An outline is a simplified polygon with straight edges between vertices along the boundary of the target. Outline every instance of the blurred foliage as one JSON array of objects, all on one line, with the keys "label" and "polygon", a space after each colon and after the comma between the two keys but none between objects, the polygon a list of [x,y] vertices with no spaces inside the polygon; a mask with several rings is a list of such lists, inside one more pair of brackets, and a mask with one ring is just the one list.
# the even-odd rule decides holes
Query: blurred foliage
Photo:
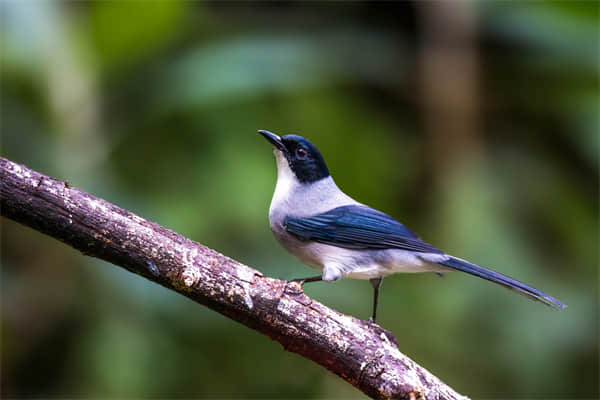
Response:
[{"label": "blurred foliage", "polygon": [[[560,313],[469,276],[397,275],[384,281],[380,302],[379,323],[396,334],[402,350],[459,391],[477,398],[598,398],[598,83],[599,15],[597,2],[460,2],[476,14],[477,92],[475,147],[451,139],[443,150],[461,162],[441,163],[433,145],[447,132],[428,130],[425,120],[438,115],[423,104],[421,90],[422,3],[315,3],[111,2],[0,2],[1,33],[0,68],[2,156],[71,183],[255,267],[270,276],[288,279],[308,275],[310,271],[276,244],[268,228],[267,212],[276,177],[270,148],[255,130],[303,134],[320,147],[339,186],[355,198],[399,218],[426,240],[451,253],[494,268],[549,292],[570,306]],[[200,397],[361,398],[360,393],[330,373],[248,329],[167,290],[100,261],[85,257],[60,243],[3,218],[2,223],[2,397]],[[367,282],[346,280],[306,287],[308,294],[336,309],[366,319],[370,312],[372,291]]]}]

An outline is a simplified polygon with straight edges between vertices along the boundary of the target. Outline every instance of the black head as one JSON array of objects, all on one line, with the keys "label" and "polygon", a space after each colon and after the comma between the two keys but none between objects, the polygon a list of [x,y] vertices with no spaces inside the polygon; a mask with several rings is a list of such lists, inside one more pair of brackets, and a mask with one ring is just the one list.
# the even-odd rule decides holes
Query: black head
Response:
[{"label": "black head", "polygon": [[293,135],[287,135],[280,137],[270,132],[263,130],[258,131],[280,151],[287,161],[291,169],[300,182],[305,183],[311,183],[330,176],[329,172],[324,160],[319,151],[311,142],[301,136]]}]

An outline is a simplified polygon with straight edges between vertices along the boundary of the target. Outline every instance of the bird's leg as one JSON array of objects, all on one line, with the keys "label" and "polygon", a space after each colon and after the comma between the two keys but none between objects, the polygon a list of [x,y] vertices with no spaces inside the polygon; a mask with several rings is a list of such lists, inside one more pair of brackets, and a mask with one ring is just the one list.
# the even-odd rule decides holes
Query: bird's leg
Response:
[{"label": "bird's leg", "polygon": [[370,278],[370,283],[371,283],[374,289],[374,296],[373,311],[372,316],[369,320],[370,323],[375,323],[376,319],[376,313],[377,309],[378,301],[379,290],[382,282],[382,277],[371,279]]},{"label": "bird's leg", "polygon": [[289,282],[297,282],[302,286],[306,283],[310,282],[321,281],[322,281],[322,276],[316,276],[312,277],[299,279],[294,279]]}]

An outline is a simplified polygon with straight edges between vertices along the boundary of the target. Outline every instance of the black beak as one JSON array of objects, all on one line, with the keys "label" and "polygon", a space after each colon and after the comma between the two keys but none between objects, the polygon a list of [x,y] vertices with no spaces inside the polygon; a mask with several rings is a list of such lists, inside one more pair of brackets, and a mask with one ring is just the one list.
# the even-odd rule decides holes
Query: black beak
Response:
[{"label": "black beak", "polygon": [[285,152],[286,148],[281,139],[279,136],[275,134],[265,130],[258,130],[258,132],[262,135],[272,144],[278,149],[283,152]]}]

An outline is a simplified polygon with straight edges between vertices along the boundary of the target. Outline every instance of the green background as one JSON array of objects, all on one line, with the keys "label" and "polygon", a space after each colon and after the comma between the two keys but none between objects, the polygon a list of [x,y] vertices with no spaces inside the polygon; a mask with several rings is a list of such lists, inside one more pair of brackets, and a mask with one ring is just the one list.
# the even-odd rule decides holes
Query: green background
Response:
[{"label": "green background", "polygon": [[[2,156],[58,178],[189,237],[272,276],[287,280],[315,273],[286,253],[271,236],[267,215],[276,175],[270,146],[255,131],[260,129],[305,135],[320,148],[338,185],[351,196],[399,219],[427,241],[448,252],[523,280],[565,302],[570,308],[559,312],[465,274],[396,275],[383,281],[378,322],[396,335],[401,350],[460,392],[476,398],[598,398],[598,82],[599,14],[597,2],[471,2],[323,3],[213,3],[177,1],[143,2],[5,2],[0,3],[1,32],[0,73]],[[216,398],[359,398],[365,396],[321,367],[284,350],[275,342],[187,299],[114,266],[84,256],[61,243],[2,218],[2,397],[73,398],[205,397]],[[365,320],[370,315],[372,290],[367,281],[307,284],[306,293],[333,308]]]}]

